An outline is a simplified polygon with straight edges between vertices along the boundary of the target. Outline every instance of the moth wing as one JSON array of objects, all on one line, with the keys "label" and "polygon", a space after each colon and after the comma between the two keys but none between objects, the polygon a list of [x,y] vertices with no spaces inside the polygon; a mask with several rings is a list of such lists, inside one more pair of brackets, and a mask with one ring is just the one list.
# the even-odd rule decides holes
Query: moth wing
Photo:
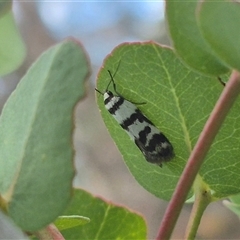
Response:
[{"label": "moth wing", "polygon": [[135,138],[135,143],[141,151],[143,154],[146,160],[151,163],[158,164],[161,168],[162,166],[162,162],[160,157],[159,159],[158,153],[157,155],[155,151],[153,152],[149,152],[146,148],[144,144],[140,141],[138,140],[140,139]]},{"label": "moth wing", "polygon": [[170,160],[174,157],[174,153],[173,148],[169,141],[168,142],[167,138],[165,142],[159,142],[159,143],[155,145],[155,150],[151,149],[151,151],[149,151],[149,147],[144,145],[138,138],[135,138],[135,143],[141,151],[148,162],[156,164],[162,167],[162,162],[166,162]]}]

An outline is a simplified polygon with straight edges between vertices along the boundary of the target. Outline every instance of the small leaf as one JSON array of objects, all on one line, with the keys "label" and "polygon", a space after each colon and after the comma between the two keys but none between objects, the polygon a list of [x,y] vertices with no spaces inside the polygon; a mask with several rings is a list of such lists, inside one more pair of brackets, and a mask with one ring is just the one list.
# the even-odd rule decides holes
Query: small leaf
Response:
[{"label": "small leaf", "polygon": [[67,215],[71,215],[76,214],[85,216],[90,218],[92,220],[87,224],[79,227],[79,226],[62,231],[63,236],[67,239],[134,239],[146,239],[146,224],[143,218],[137,214],[123,207],[117,206],[102,199],[93,196],[83,190],[75,189],[73,199],[65,213]]},{"label": "small leaf", "polygon": [[[126,164],[133,175],[140,184],[146,189],[158,197],[166,200],[170,199],[187,160],[223,88],[222,84],[215,78],[204,77],[183,65],[171,49],[164,47],[152,42],[139,43],[123,44],[119,46],[106,58],[103,68],[101,68],[97,85],[97,89],[104,92],[111,79],[107,71],[108,70],[115,74],[114,78],[118,92],[129,101],[141,103],[146,101],[146,104],[136,105],[157,127],[160,131],[164,133],[173,145],[175,153],[175,158],[169,162],[164,164],[163,168],[147,162],[139,149],[117,122],[105,108],[102,96],[97,92],[97,100],[105,123],[109,131],[120,151]],[[239,147],[240,137],[240,117],[239,113],[240,103],[238,99],[230,113],[212,146],[199,173],[202,178],[209,187],[213,193],[213,197],[219,198],[239,193],[240,191],[240,165],[239,161],[240,151]],[[109,89],[114,92],[111,83]],[[116,70],[120,60],[120,65],[117,72]]]},{"label": "small leaf", "polygon": [[201,7],[199,13],[199,22],[203,35],[217,55],[227,64],[232,68],[240,70],[240,34],[239,30],[240,22],[240,3],[236,1],[230,1],[220,0],[218,1],[206,0],[201,3]]},{"label": "small leaf", "polygon": [[6,1],[1,1],[0,4],[0,17],[2,17],[5,13],[10,11],[12,6],[12,0],[4,0]]},{"label": "small leaf", "polygon": [[20,82],[15,90],[10,97],[5,105],[0,118],[0,190],[1,196],[0,200],[5,204],[8,213],[21,228],[28,231],[34,231],[44,227],[62,213],[66,206],[70,200],[72,189],[71,187],[74,174],[73,162],[74,152],[72,145],[73,121],[73,113],[74,107],[77,102],[84,94],[84,81],[88,73],[88,66],[85,53],[77,43],[71,40],[68,40],[53,47],[40,56]]},{"label": "small leaf", "polygon": [[56,227],[61,231],[69,228],[76,227],[82,225],[84,225],[90,222],[90,219],[87,217],[80,216],[76,215],[72,215],[68,216],[62,216],[58,217],[58,218],[55,222]]},{"label": "small leaf", "polygon": [[26,51],[25,46],[19,33],[17,28],[16,27],[12,11],[10,11],[6,13],[0,18],[0,29],[1,33],[0,42],[0,75],[4,75],[11,72],[19,67],[20,65],[23,61],[25,57]]},{"label": "small leaf", "polygon": [[169,32],[170,32],[174,47],[177,53],[187,64],[198,71],[200,71],[209,75],[220,75],[229,71],[229,70],[221,61],[215,54],[202,37],[201,33],[197,24],[196,15],[196,11],[198,2],[197,0],[187,1],[183,1],[167,0],[166,3],[166,15],[168,23]]},{"label": "small leaf", "polygon": [[231,201],[225,200],[223,202],[223,204],[234,213],[240,218],[240,194],[233,196],[229,198],[230,200]]}]

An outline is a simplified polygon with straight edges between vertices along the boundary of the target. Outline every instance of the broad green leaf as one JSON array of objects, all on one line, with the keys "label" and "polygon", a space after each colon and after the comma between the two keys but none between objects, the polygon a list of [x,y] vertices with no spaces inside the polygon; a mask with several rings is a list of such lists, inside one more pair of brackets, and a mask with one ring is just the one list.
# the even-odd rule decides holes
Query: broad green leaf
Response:
[{"label": "broad green leaf", "polygon": [[53,47],[40,56],[20,82],[15,90],[10,97],[5,105],[0,118],[0,187],[1,201],[0,205],[6,205],[7,212],[21,228],[28,231],[34,231],[39,229],[51,222],[62,213],[69,201],[71,196],[71,188],[74,171],[73,165],[74,151],[72,145],[73,121],[73,113],[74,107],[78,100],[84,96],[84,81],[87,75],[88,71],[86,56],[78,43],[72,40],[68,40]]},{"label": "broad green leaf", "polygon": [[191,67],[196,70],[204,73],[209,75],[220,75],[229,71],[229,70],[221,61],[215,54],[202,37],[201,33],[197,24],[196,15],[196,11],[198,3],[198,0],[184,1],[166,0],[166,17],[168,22],[168,26],[172,41],[175,49],[177,53],[181,58],[184,61]]},{"label": "broad green leaf", "polygon": [[24,59],[26,53],[25,46],[19,33],[17,28],[16,27],[12,11],[10,11],[6,13],[0,18],[0,33],[1,31],[0,38],[0,75],[4,75],[11,72],[19,67],[20,65]]},{"label": "broad green leaf", "polygon": [[[115,74],[114,78],[118,92],[128,100],[137,103],[147,102],[137,106],[167,137],[173,145],[176,157],[171,161],[164,164],[163,168],[147,162],[140,151],[117,122],[105,108],[102,95],[98,93],[96,95],[103,119],[109,131],[120,151],[129,169],[138,182],[147,190],[157,196],[166,200],[170,199],[180,175],[206,121],[216,102],[223,88],[222,84],[215,78],[204,77],[184,66],[171,49],[158,45],[152,42],[141,43],[123,44],[116,48],[106,59],[99,73],[97,87],[100,91],[104,92],[110,80],[108,70]],[[239,113],[240,103],[238,100],[217,137],[201,169],[200,174],[205,182],[212,189],[214,197],[223,197],[240,192],[240,164],[239,160],[240,152],[239,146],[240,138],[240,117]],[[117,72],[115,72],[120,60],[120,65]],[[112,85],[111,83],[109,89],[113,91]]]},{"label": "broad green leaf", "polygon": [[240,194],[230,197],[230,201],[226,200],[223,201],[223,204],[228,208],[240,218]]},{"label": "broad green leaf", "polygon": [[60,230],[63,230],[78,226],[84,225],[90,222],[90,219],[86,217],[75,215],[72,215],[68,216],[62,216],[58,217],[58,218],[55,222],[56,227]]},{"label": "broad green leaf", "polygon": [[7,0],[3,1],[0,1],[0,17],[1,17],[7,12],[11,10],[12,2],[12,0]]},{"label": "broad green leaf", "polygon": [[67,239],[85,239],[83,240],[92,239],[146,239],[146,232],[147,234],[146,224],[143,218],[137,214],[123,207],[117,206],[100,198],[91,195],[83,190],[76,189],[72,200],[68,208],[65,213],[65,215],[76,215],[76,214],[85,216],[91,219],[91,220],[88,224],[81,226],[62,231],[63,236]]},{"label": "broad green leaf", "polygon": [[240,33],[239,29],[240,23],[240,3],[235,1],[226,1],[222,0],[216,1],[206,0],[201,3],[201,7],[199,13],[199,22],[203,35],[217,55],[227,64],[232,68],[240,70]]}]

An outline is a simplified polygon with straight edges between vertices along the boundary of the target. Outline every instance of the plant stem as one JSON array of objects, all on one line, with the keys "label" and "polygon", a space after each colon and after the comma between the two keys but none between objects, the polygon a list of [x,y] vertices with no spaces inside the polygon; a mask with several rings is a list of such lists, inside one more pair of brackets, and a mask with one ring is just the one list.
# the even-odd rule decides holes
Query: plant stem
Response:
[{"label": "plant stem", "polygon": [[190,217],[187,228],[186,230],[184,239],[193,240],[194,240],[203,214],[206,208],[212,200],[210,189],[206,186],[203,183],[201,179],[196,179],[194,185],[195,199],[194,203]]},{"label": "plant stem", "polygon": [[240,92],[240,75],[237,71],[233,71],[231,76],[214,108],[202,131],[198,140],[190,156],[182,175],[181,176],[176,188],[171,199],[162,221],[157,238],[157,240],[162,240],[169,239],[176,223],[177,219],[179,215],[188,193],[199,170],[210,147],[221,126],[229,111],[233,104],[237,98]]},{"label": "plant stem", "polygon": [[49,225],[45,228],[34,233],[40,240],[65,240],[65,239],[57,228],[54,224],[51,224]]}]

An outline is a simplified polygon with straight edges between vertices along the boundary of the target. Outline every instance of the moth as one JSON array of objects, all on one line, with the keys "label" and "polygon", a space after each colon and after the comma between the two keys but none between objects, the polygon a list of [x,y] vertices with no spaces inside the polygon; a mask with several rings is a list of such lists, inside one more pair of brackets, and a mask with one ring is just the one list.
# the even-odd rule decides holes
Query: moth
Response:
[{"label": "moth", "polygon": [[[108,71],[110,77],[110,81],[104,93],[95,88],[96,91],[103,95],[104,103],[105,107],[108,111],[115,119],[118,123],[126,132],[140,150],[148,162],[156,164],[162,167],[162,163],[169,161],[175,156],[173,146],[164,134],[158,130],[154,124],[136,107],[136,104],[127,100],[117,92],[116,85],[113,76],[109,70]],[[113,88],[116,94],[114,94],[108,89],[111,83],[113,84]]]}]

